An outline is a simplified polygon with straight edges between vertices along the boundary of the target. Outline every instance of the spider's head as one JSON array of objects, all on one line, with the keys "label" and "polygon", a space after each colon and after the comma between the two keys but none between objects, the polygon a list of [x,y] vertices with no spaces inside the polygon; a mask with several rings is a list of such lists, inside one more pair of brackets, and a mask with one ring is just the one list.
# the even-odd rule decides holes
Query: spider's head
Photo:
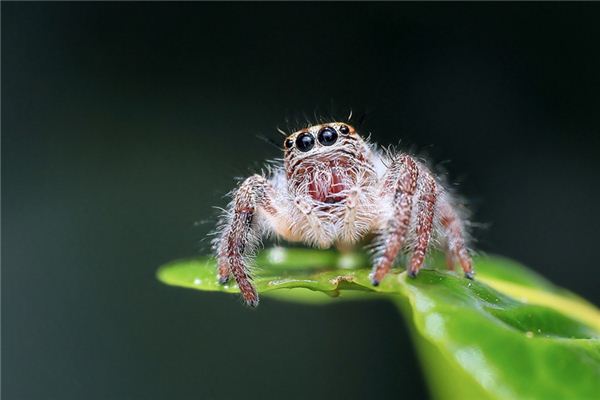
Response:
[{"label": "spider's head", "polygon": [[303,188],[307,192],[316,200],[328,202],[338,201],[342,192],[356,176],[356,167],[366,160],[366,144],[351,125],[339,122],[332,122],[312,126],[293,133],[284,140],[284,163],[287,176],[293,184]]}]

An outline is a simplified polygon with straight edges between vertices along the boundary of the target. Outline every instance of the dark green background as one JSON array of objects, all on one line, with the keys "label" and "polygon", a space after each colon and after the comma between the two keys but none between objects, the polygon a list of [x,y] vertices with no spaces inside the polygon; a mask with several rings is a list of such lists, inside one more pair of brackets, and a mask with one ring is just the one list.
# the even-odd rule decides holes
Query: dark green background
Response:
[{"label": "dark green background", "polygon": [[405,325],[391,305],[385,303],[345,304],[316,308],[265,300],[255,313],[243,308],[237,298],[165,287],[153,279],[156,267],[167,261],[208,251],[206,236],[214,224],[214,206],[224,206],[222,195],[232,188],[235,176],[244,176],[260,167],[262,160],[278,156],[278,151],[255,137],[260,134],[279,140],[274,128],[307,113],[345,115],[350,108],[367,115],[363,130],[380,143],[417,147],[445,165],[473,205],[476,221],[489,225],[475,232],[479,249],[517,258],[560,284],[600,304],[597,262],[600,153],[600,7],[596,4],[176,4],[2,3],[2,394],[4,399],[152,399],[406,398],[427,396]]}]

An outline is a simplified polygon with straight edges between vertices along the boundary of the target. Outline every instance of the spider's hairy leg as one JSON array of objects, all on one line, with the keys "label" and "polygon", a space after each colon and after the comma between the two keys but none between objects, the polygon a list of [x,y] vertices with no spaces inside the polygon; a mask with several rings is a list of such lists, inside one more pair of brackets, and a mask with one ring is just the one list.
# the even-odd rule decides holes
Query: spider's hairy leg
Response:
[{"label": "spider's hairy leg", "polygon": [[438,206],[438,210],[443,231],[447,245],[447,249],[446,258],[452,260],[457,259],[463,270],[466,277],[470,279],[474,278],[474,272],[471,258],[467,249],[465,239],[465,231],[463,222],[453,206],[446,198],[441,198]]},{"label": "spider's hairy leg", "polygon": [[447,267],[450,271],[454,271],[455,269],[455,259],[454,255],[450,250],[449,245],[446,240],[443,247],[443,248],[445,255],[446,263]]},{"label": "spider's hairy leg", "polygon": [[266,178],[260,175],[253,175],[245,180],[239,187],[230,206],[229,215],[219,240],[217,248],[219,282],[224,283],[228,280],[230,273],[235,278],[243,298],[247,305],[254,307],[258,306],[259,299],[255,288],[252,283],[252,278],[248,269],[247,258],[252,252],[260,240],[260,233],[257,228],[256,214],[260,211],[273,215],[278,213],[274,205],[274,189]]},{"label": "spider's hairy leg", "polygon": [[382,253],[376,260],[373,270],[371,280],[373,285],[377,286],[383,278],[390,270],[395,259],[405,243],[407,232],[410,224],[413,198],[417,187],[417,181],[419,174],[419,169],[417,164],[409,155],[403,155],[392,161],[385,176],[382,191],[382,196],[393,192],[393,212],[391,218],[382,222],[380,237],[378,240],[383,244]]},{"label": "spider's hairy leg", "polygon": [[224,285],[229,281],[231,273],[228,262],[221,262],[221,260],[226,260],[226,250],[223,245],[223,248],[219,248],[218,257],[218,263],[217,270],[218,280],[219,284]]},{"label": "spider's hairy leg", "polygon": [[416,241],[412,253],[408,268],[408,275],[412,277],[416,276],[422,265],[428,248],[433,228],[433,223],[437,196],[436,192],[437,186],[435,180],[428,171],[421,171],[420,178],[421,182],[417,210]]}]

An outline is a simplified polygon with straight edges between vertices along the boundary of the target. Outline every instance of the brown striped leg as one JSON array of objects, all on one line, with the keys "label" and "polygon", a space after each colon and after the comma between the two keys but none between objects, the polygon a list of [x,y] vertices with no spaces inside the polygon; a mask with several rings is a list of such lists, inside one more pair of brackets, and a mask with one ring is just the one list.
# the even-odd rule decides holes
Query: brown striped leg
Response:
[{"label": "brown striped leg", "polygon": [[454,255],[449,249],[446,243],[444,246],[444,250],[447,268],[451,271],[455,271],[455,259]]},{"label": "brown striped leg", "polygon": [[271,214],[276,213],[272,202],[273,190],[269,182],[263,176],[255,175],[244,181],[235,194],[232,205],[233,209],[220,239],[217,251],[218,259],[218,274],[219,282],[224,283],[228,280],[230,273],[235,278],[243,298],[247,305],[254,307],[258,306],[259,299],[246,264],[246,255],[252,251],[259,241],[258,233],[256,230],[254,218],[259,208]]},{"label": "brown striped leg", "polygon": [[433,177],[428,172],[420,179],[423,179],[423,187],[420,194],[417,210],[416,243],[412,251],[412,255],[409,264],[408,271],[408,275],[412,277],[416,277],[423,263],[426,254],[433,229],[433,223],[436,199],[436,183]]},{"label": "brown striped leg", "polygon": [[253,285],[244,261],[244,254],[250,240],[249,236],[254,212],[253,208],[245,210],[237,210],[232,221],[232,229],[226,239],[225,250],[226,258],[220,260],[219,272],[222,268],[222,264],[226,262],[231,273],[237,283],[244,300],[249,306],[256,307],[259,301],[257,292]]},{"label": "brown striped leg", "polygon": [[389,271],[397,255],[404,245],[407,232],[410,222],[413,198],[416,188],[419,171],[417,164],[411,157],[404,155],[392,163],[388,170],[388,175],[384,182],[384,194],[393,190],[394,211],[393,216],[390,221],[385,221],[386,225],[383,227],[380,240],[384,244],[383,253],[377,259],[373,269],[371,280],[373,285],[377,286]]},{"label": "brown striped leg", "polygon": [[443,201],[440,205],[439,210],[442,224],[446,238],[447,246],[447,257],[456,258],[464,271],[465,277],[473,280],[474,272],[471,258],[466,248],[464,230],[463,224],[460,218],[452,206],[448,201]]},{"label": "brown striped leg", "polygon": [[225,247],[219,249],[219,253],[217,257],[218,262],[217,269],[218,282],[222,285],[226,284],[229,280],[231,275],[231,271],[229,267],[229,262],[227,261],[227,257]]}]

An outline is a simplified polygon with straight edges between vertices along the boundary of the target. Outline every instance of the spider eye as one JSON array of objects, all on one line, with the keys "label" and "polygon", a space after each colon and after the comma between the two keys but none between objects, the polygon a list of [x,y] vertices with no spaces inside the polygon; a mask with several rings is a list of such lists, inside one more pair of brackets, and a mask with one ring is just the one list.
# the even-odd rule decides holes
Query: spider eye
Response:
[{"label": "spider eye", "polygon": [[324,127],[319,131],[318,135],[318,139],[321,144],[327,146],[333,145],[337,140],[338,136],[336,130],[330,127]]},{"label": "spider eye", "polygon": [[314,147],[315,141],[313,135],[307,132],[300,134],[296,139],[296,146],[300,151],[305,152],[309,151],[310,150]]},{"label": "spider eye", "polygon": [[339,127],[339,131],[343,134],[345,135],[349,134],[350,130],[348,126],[346,125],[342,125]]},{"label": "spider eye", "polygon": [[284,145],[286,149],[288,149],[292,148],[293,144],[294,144],[293,140],[288,138],[288,139],[285,140]]}]

